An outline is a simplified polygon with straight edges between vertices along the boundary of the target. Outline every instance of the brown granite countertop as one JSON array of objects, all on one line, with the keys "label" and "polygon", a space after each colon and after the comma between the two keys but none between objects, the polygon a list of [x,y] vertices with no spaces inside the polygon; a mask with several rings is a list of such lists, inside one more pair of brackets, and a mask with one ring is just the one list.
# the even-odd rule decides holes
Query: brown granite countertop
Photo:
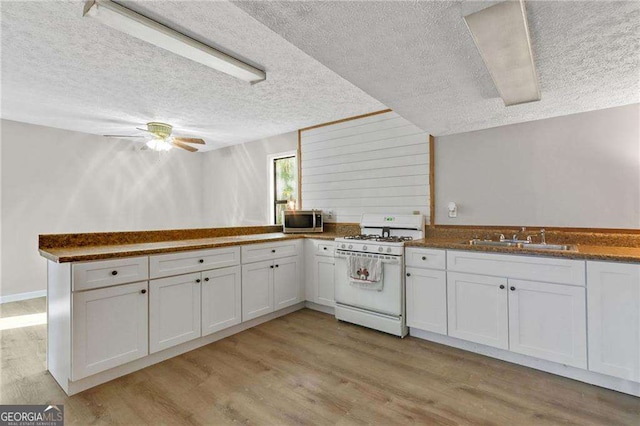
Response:
[{"label": "brown granite countertop", "polygon": [[122,257],[139,256],[176,252],[181,251],[207,249],[239,245],[274,242],[293,239],[310,238],[315,239],[332,240],[339,235],[332,232],[313,234],[296,234],[270,233],[226,236],[205,238],[162,241],[143,243],[133,243],[52,247],[41,247],[39,251],[41,255],[49,260],[60,263],[69,262],[100,260]]},{"label": "brown granite countertop", "polygon": [[507,254],[518,254],[572,259],[593,260],[640,263],[640,247],[635,247],[577,244],[578,251],[537,250],[509,247],[481,246],[473,246],[463,242],[460,238],[450,237],[436,237],[412,241],[405,244],[406,247],[417,247],[446,249],[463,250],[487,252]]}]

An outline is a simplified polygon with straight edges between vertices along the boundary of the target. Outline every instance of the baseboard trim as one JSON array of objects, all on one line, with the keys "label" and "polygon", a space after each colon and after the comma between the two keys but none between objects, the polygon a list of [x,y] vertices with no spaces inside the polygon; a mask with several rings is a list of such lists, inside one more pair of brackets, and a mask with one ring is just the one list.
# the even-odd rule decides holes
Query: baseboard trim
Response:
[{"label": "baseboard trim", "polygon": [[212,343],[277,318],[299,310],[304,308],[304,302],[301,302],[280,310],[248,321],[210,335],[203,337],[157,352],[123,365],[96,374],[73,382],[69,380],[65,383],[59,383],[63,390],[70,396],[115,379],[193,350]]},{"label": "baseboard trim", "polygon": [[314,302],[308,301],[305,302],[305,307],[313,310],[325,313],[331,315],[335,315],[335,308],[330,306],[322,305]]},{"label": "baseboard trim", "polygon": [[640,397],[640,383],[638,383],[582,369],[535,358],[501,349],[491,347],[427,331],[420,330],[415,328],[410,328],[410,336],[472,352],[542,371],[627,394]]},{"label": "baseboard trim", "polygon": [[13,294],[12,295],[0,296],[0,304],[1,304],[37,298],[44,297],[48,294],[46,289],[44,290]]}]

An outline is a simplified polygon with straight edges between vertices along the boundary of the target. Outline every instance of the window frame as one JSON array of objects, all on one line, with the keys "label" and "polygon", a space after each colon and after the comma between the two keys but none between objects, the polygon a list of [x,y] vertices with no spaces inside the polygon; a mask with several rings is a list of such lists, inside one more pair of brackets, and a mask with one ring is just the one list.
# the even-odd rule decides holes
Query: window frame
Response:
[{"label": "window frame", "polygon": [[[298,160],[297,150],[293,150],[284,152],[268,155],[267,160],[268,165],[267,169],[269,176],[269,189],[268,187],[269,195],[268,199],[269,201],[269,223],[272,225],[277,225],[277,221],[275,216],[276,210],[276,199],[275,164],[276,160],[293,157],[296,162],[296,195],[295,193],[296,201],[296,209],[298,204],[298,193],[299,177],[297,176],[298,172]],[[286,203],[279,203],[284,204]]]}]

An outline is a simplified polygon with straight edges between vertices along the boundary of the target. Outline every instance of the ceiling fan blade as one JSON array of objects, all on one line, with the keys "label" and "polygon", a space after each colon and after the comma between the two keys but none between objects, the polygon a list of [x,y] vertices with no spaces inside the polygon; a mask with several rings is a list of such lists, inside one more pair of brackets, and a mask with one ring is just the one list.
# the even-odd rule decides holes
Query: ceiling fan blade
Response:
[{"label": "ceiling fan blade", "polygon": [[195,152],[199,151],[197,149],[185,144],[175,140],[175,138],[171,143],[172,145],[186,150],[190,152]]},{"label": "ceiling fan blade", "polygon": [[189,143],[194,144],[205,144],[205,142],[203,139],[197,138],[178,137],[174,137],[174,140],[177,141]]}]

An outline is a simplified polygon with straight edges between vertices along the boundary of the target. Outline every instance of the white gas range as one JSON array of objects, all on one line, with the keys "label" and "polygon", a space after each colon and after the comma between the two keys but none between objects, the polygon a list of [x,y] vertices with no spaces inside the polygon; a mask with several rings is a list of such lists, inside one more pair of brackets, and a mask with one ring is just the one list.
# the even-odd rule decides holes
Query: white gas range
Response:
[{"label": "white gas range", "polygon": [[[424,237],[424,217],[420,215],[396,215],[364,214],[360,224],[361,234],[336,238],[335,285],[335,296],[336,304],[335,315],[337,319],[357,324],[403,337],[407,334],[405,315],[404,242]],[[376,282],[360,280],[354,271],[367,273],[359,278],[369,278],[369,273],[364,266],[368,268],[378,266],[380,270],[378,275],[375,271],[371,271]]]}]

